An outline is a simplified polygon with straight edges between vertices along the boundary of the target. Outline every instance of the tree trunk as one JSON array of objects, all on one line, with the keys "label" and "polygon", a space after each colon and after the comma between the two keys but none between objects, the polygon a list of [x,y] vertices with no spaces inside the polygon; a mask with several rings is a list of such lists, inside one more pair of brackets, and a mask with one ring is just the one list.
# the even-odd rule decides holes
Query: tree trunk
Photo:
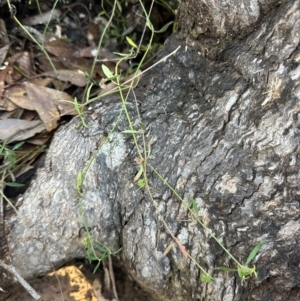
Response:
[{"label": "tree trunk", "polygon": [[[243,264],[258,241],[263,241],[262,247],[254,262],[259,277],[242,282],[236,274],[213,270],[220,266],[237,267],[230,258],[192,217],[190,213],[151,168],[147,169],[149,184],[156,206],[145,189],[139,189],[132,181],[139,168],[135,163],[138,156],[131,136],[121,132],[129,128],[124,112],[115,127],[115,123],[122,108],[120,97],[116,95],[98,100],[86,114],[87,128],[79,128],[80,120],[76,118],[58,130],[54,137],[43,167],[39,169],[29,189],[19,201],[19,217],[9,213],[6,219],[7,243],[12,263],[25,278],[42,274],[73,258],[86,256],[82,240],[84,236],[81,206],[94,240],[102,243],[113,251],[123,247],[118,256],[119,263],[157,300],[298,300],[300,280],[299,259],[300,255],[299,188],[300,67],[300,1],[260,1],[222,1],[223,8],[209,0],[203,1],[182,1],[179,12],[180,33],[169,38],[159,58],[162,58],[181,46],[176,53],[147,73],[127,102],[127,108],[137,130],[139,129],[135,102],[136,98],[146,130],[146,144],[153,138],[149,162],[190,206],[193,197],[199,209],[198,216],[234,256]],[[200,280],[200,271],[191,260],[185,258],[176,244],[167,255],[163,256],[172,239],[162,221],[162,216],[169,228],[201,266],[216,279],[209,284]],[[82,203],[78,202],[76,179],[78,172],[86,169],[93,155],[113,128],[109,141],[101,148],[84,181]],[[195,15],[199,23],[191,22],[184,29],[183,14]],[[197,14],[193,14],[190,4],[196,2]],[[139,146],[143,145],[142,138],[138,136]]]}]

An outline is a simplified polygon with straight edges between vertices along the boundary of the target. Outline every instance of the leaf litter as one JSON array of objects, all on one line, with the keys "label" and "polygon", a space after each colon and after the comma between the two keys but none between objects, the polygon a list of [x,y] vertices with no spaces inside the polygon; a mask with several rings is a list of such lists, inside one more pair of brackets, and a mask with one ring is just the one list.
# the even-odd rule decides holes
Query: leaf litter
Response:
[{"label": "leaf litter", "polygon": [[[101,81],[105,76],[101,67],[102,62],[93,67],[95,58],[101,60],[110,70],[114,70],[119,57],[106,48],[101,48],[97,51],[96,45],[99,39],[99,31],[91,30],[99,25],[92,21],[88,8],[84,20],[75,20],[72,6],[66,6],[59,4],[59,8],[51,9],[44,4],[43,12],[32,15],[21,18],[22,27],[9,24],[8,20],[0,18],[0,144],[5,144],[6,148],[10,149],[20,141],[26,141],[22,147],[24,149],[29,145],[47,145],[56,128],[62,123],[66,121],[65,116],[73,116],[77,115],[74,105],[74,97],[80,100],[85,88],[92,80],[99,83],[93,90],[100,90]],[[74,39],[62,34],[62,27],[69,27],[74,31],[81,31],[82,22],[88,35]],[[126,70],[130,67],[126,62],[122,62],[120,71]],[[42,45],[43,49],[36,45],[36,41]],[[0,160],[4,161],[4,156],[0,154]],[[7,34],[8,30],[14,35]],[[6,24],[10,27],[7,31]],[[35,156],[40,156],[38,151]],[[26,165],[22,170],[27,170]],[[14,174],[10,169],[9,174]],[[29,163],[24,161],[23,165]],[[102,22],[106,19],[102,17]],[[93,74],[89,73],[94,70]]]}]

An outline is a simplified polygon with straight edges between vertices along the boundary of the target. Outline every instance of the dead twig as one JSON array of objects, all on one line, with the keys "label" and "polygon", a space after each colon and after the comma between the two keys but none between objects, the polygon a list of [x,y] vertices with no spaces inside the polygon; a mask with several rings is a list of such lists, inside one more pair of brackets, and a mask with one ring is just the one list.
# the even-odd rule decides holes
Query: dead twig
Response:
[{"label": "dead twig", "polygon": [[30,285],[30,284],[23,279],[20,275],[15,268],[15,267],[5,264],[1,259],[0,261],[0,266],[2,267],[15,276],[19,282],[28,292],[32,297],[36,300],[40,299],[41,297]]},{"label": "dead twig", "polygon": [[119,300],[116,289],[115,279],[114,274],[112,261],[111,256],[111,254],[109,254],[108,257],[108,261],[109,271],[111,282],[113,292],[116,299],[117,300]]}]

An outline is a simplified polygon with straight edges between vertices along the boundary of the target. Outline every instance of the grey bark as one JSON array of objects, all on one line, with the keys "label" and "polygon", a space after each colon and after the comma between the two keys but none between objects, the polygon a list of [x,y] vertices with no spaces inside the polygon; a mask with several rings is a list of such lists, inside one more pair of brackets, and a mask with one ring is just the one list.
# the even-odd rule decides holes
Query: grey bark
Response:
[{"label": "grey bark", "polygon": [[[265,241],[255,263],[259,276],[242,283],[237,275],[213,270],[218,266],[234,267],[233,262],[191,217],[187,210],[156,175],[148,169],[149,184],[160,213],[174,234],[192,255],[217,280],[208,284],[200,281],[200,271],[191,261],[186,259],[175,245],[165,258],[163,253],[172,240],[162,223],[146,191],[137,188],[132,180],[139,168],[135,163],[137,155],[131,136],[120,133],[129,127],[123,114],[107,144],[99,152],[84,182],[82,204],[86,221],[92,230],[93,238],[114,250],[124,247],[117,258],[127,272],[158,300],[297,300],[299,295],[300,275],[299,265],[300,243],[299,203],[300,197],[299,183],[300,71],[300,5],[299,1],[285,1],[267,14],[266,1],[244,1],[245,10],[254,5],[262,5],[257,17],[245,25],[249,30],[245,39],[224,38],[223,43],[212,45],[213,34],[207,37],[208,42],[203,53],[199,44],[206,39],[205,34],[195,42],[197,50],[190,46],[190,31],[188,40],[176,35],[169,38],[161,53],[160,59],[181,45],[177,53],[147,74],[135,91],[148,141],[153,137],[152,151],[149,161],[186,201],[194,197],[200,209],[199,216],[238,260],[244,262],[252,248],[260,241]],[[55,135],[43,167],[38,172],[29,190],[23,195],[18,218],[11,213],[7,218],[8,246],[12,263],[25,278],[44,273],[75,257],[86,256],[79,230],[84,226],[76,191],[76,175],[86,168],[90,159],[114,124],[122,107],[119,97],[116,95],[99,101],[91,107],[86,116],[89,128],[79,129],[80,120],[76,119],[61,127]],[[137,130],[139,129],[134,98],[132,94],[126,104]],[[213,14],[215,7],[207,0],[207,10]],[[228,23],[228,29],[245,18],[243,14],[236,22]],[[225,24],[231,14],[224,14]],[[222,1],[228,5],[236,1]]]}]

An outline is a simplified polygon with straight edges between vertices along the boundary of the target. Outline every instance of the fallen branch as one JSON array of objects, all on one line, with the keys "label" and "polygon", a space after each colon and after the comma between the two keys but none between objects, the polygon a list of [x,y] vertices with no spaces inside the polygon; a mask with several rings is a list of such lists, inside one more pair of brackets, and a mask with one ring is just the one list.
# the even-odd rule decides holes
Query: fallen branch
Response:
[{"label": "fallen branch", "polygon": [[36,301],[42,297],[31,287],[29,283],[24,280],[20,275],[15,268],[15,267],[5,264],[1,259],[0,262],[0,266],[7,270],[8,271],[15,276],[20,283],[28,292]]}]

